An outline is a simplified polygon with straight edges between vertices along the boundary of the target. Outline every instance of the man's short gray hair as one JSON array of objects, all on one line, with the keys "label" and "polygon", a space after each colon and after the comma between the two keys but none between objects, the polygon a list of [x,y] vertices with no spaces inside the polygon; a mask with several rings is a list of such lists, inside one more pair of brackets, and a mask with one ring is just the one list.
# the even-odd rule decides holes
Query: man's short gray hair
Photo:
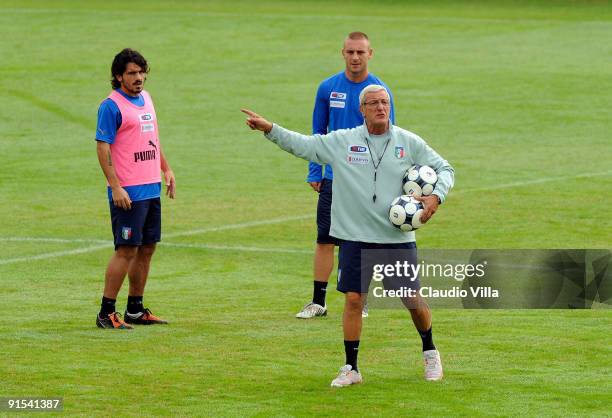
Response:
[{"label": "man's short gray hair", "polygon": [[373,84],[365,87],[360,93],[359,98],[359,102],[362,106],[365,102],[365,96],[369,93],[375,92],[383,90],[387,95],[390,99],[390,96],[387,90],[384,86],[375,84]]}]

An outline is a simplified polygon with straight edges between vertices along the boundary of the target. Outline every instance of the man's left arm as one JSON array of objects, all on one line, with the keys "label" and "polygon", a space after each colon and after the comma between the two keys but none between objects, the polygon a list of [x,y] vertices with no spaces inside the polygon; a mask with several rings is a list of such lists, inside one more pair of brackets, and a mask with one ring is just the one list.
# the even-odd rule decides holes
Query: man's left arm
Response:
[{"label": "man's left arm", "polygon": [[169,198],[174,199],[176,192],[176,186],[175,177],[173,172],[160,146],[160,157],[161,169],[164,174],[164,178],[167,189],[166,194]]},{"label": "man's left arm", "polygon": [[437,210],[439,205],[444,202],[448,193],[454,184],[454,171],[453,167],[425,142],[422,138],[417,138],[415,149],[416,152],[414,160],[416,164],[429,166],[436,171],[438,178],[434,191],[431,196],[423,196],[416,199],[422,202],[424,206],[424,210],[421,218],[421,222],[425,223],[434,215]]}]

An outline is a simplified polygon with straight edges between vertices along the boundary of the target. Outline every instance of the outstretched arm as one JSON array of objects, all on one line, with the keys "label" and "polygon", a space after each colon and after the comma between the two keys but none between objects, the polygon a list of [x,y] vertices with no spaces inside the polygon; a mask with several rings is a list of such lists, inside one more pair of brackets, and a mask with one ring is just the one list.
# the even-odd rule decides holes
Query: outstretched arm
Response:
[{"label": "outstretched arm", "polygon": [[250,110],[246,109],[241,109],[242,112],[248,115],[246,123],[251,129],[264,132],[267,138],[276,144],[282,149],[298,157],[321,164],[332,164],[334,160],[334,156],[338,155],[338,147],[343,148],[343,142],[337,140],[338,131],[325,135],[315,135],[309,136],[288,130],[270,122],[261,116]]}]

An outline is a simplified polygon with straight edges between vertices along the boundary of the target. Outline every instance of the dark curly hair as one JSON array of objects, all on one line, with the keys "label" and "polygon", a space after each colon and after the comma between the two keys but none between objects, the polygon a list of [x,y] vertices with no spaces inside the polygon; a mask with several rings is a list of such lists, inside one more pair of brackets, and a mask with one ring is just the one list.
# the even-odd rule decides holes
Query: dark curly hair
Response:
[{"label": "dark curly hair", "polygon": [[141,67],[145,73],[149,72],[148,64],[145,58],[137,51],[129,48],[125,48],[115,56],[111,68],[111,84],[114,89],[120,88],[121,84],[117,78],[118,75],[123,75],[129,62],[133,63]]}]

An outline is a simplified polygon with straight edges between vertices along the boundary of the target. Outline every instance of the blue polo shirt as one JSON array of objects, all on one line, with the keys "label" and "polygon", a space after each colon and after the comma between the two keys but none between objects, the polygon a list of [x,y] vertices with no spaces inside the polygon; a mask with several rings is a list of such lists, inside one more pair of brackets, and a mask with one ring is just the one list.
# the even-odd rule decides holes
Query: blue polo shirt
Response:
[{"label": "blue polo shirt", "polygon": [[[364,124],[363,116],[359,110],[359,95],[362,90],[369,85],[376,84],[381,85],[386,88],[389,93],[391,101],[390,120],[393,125],[395,121],[393,95],[385,83],[373,74],[369,74],[365,80],[359,83],[349,80],[344,71],[325,79],[320,85],[317,92],[313,114],[312,134],[326,134],[336,130],[353,128]],[[333,172],[331,166],[326,165],[324,172],[322,166],[310,161],[307,182],[319,182],[324,178],[333,180]]]}]

